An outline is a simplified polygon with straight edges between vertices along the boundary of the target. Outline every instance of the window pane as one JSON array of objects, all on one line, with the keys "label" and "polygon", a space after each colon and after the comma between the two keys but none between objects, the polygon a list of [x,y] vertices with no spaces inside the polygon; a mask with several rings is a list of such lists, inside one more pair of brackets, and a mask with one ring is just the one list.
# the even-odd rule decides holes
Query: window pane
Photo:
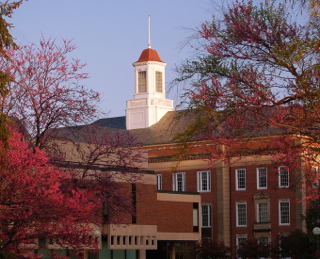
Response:
[{"label": "window pane", "polygon": [[246,170],[244,169],[240,169],[236,171],[237,177],[237,189],[245,189],[246,187]]},{"label": "window pane", "polygon": [[209,205],[203,205],[202,208],[202,227],[211,227],[211,206]]},{"label": "window pane", "polygon": [[241,247],[241,243],[248,241],[247,240],[247,238],[245,237],[238,237],[237,240],[237,246],[240,247]]},{"label": "window pane", "polygon": [[289,185],[289,172],[288,167],[284,166],[280,166],[282,167],[279,167],[279,183],[280,187],[288,187]]},{"label": "window pane", "polygon": [[147,91],[146,76],[146,71],[140,71],[142,72],[138,72],[138,93],[146,92]]},{"label": "window pane", "polygon": [[267,169],[265,168],[258,168],[258,187],[261,188],[266,188],[267,186]]},{"label": "window pane", "polygon": [[162,72],[158,71],[156,71],[156,92],[161,92],[163,91],[162,84],[163,84],[162,79]]},{"label": "window pane", "polygon": [[237,204],[238,220],[238,226],[245,226],[246,224],[246,204]]},{"label": "window pane", "polygon": [[182,191],[183,183],[183,179],[181,174],[177,174],[177,191]]},{"label": "window pane", "polygon": [[162,190],[162,175],[161,174],[157,174],[157,190]]},{"label": "window pane", "polygon": [[208,177],[207,172],[203,172],[201,173],[202,179],[202,190],[207,190],[208,188]]},{"label": "window pane", "polygon": [[210,179],[210,171],[201,171],[199,172],[198,173],[198,191],[210,191],[211,188],[210,187],[211,184]]},{"label": "window pane", "polygon": [[259,222],[268,222],[268,204],[266,203],[258,203],[259,217]]},{"label": "window pane", "polygon": [[176,191],[185,191],[185,178],[184,173],[174,173],[173,176],[173,190]]},{"label": "window pane", "polygon": [[259,243],[262,244],[268,244],[269,243],[268,238],[269,237],[259,237],[258,240]]},{"label": "window pane", "polygon": [[280,224],[290,224],[290,209],[289,202],[280,202]]},{"label": "window pane", "polygon": [[195,209],[194,207],[193,212],[193,226],[198,226],[198,209]]}]

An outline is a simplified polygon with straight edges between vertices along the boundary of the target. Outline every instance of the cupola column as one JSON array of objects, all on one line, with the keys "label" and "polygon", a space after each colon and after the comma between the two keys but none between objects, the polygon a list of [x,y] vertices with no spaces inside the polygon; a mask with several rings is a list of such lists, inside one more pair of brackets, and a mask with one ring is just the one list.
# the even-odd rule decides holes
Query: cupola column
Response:
[{"label": "cupola column", "polygon": [[173,105],[173,100],[166,99],[165,86],[165,71],[166,63],[161,60],[157,52],[150,45],[147,49],[143,50],[138,60],[133,63],[135,79],[134,98],[135,99],[127,101],[126,117],[126,125],[127,129],[146,128],[158,122],[166,113],[168,111],[174,110]]}]

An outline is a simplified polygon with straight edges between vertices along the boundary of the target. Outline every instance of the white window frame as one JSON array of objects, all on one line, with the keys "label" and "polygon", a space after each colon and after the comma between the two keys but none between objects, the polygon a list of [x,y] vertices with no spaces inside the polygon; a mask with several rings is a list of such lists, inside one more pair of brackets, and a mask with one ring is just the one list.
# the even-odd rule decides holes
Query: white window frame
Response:
[{"label": "white window frame", "polygon": [[[262,244],[267,245],[269,242],[269,237],[267,236],[261,236],[257,237],[259,244]],[[265,240],[263,242],[263,239],[267,239]]]},{"label": "white window frame", "polygon": [[[236,169],[235,172],[236,186],[236,190],[246,190],[246,169]],[[239,187],[243,182],[239,182],[244,178],[244,187],[241,186]],[[244,173],[244,177],[239,175],[239,173]]]},{"label": "white window frame", "polygon": [[[198,171],[197,174],[197,180],[198,192],[210,192],[211,190],[211,171],[207,170],[208,171]],[[203,174],[206,175],[206,179],[204,179]]]},{"label": "white window frame", "polygon": [[[256,169],[257,181],[257,189],[267,189],[268,172],[266,167],[259,167]],[[263,176],[261,176],[261,173],[260,175],[262,169],[265,170],[265,186],[261,186],[260,183],[261,183],[260,179],[261,180]]]},{"label": "white window frame", "polygon": [[[287,226],[290,225],[290,200],[279,200],[279,206],[278,204],[279,210],[279,225]],[[287,213],[288,214],[287,218],[288,216],[288,222],[282,222],[282,216],[284,216],[283,213]],[[288,210],[284,211],[282,209],[282,204],[287,204],[288,206]]]},{"label": "white window frame", "polygon": [[[278,169],[278,176],[279,188],[288,188],[290,184],[290,182],[289,184],[290,178],[289,179],[290,172],[288,166],[279,166]],[[286,179],[287,184],[283,184],[282,182],[283,172],[285,171],[280,169],[284,168],[288,169],[286,170],[287,174],[287,181]]]},{"label": "white window frame", "polygon": [[[212,213],[211,212],[212,206],[208,204],[203,204],[201,208],[202,210],[202,222],[201,224],[202,228],[211,228],[212,225],[211,218]],[[204,220],[204,216],[208,217],[207,218],[207,223],[209,224],[204,225],[205,220],[204,222],[203,218]],[[206,210],[203,209],[206,208]],[[203,213],[206,212],[206,214]]]},{"label": "white window frame", "polygon": [[[243,234],[239,236],[236,236],[236,243],[237,249],[241,248],[240,243],[242,242],[246,242],[247,240],[247,235],[243,235]],[[242,259],[241,257],[237,257],[235,258]]]},{"label": "white window frame", "polygon": [[162,174],[158,174],[156,175],[157,185],[157,190],[162,190]]},{"label": "white window frame", "polygon": [[[265,202],[257,202],[257,207],[256,205],[257,213],[257,222],[261,223],[265,223],[269,222],[269,204],[266,200]],[[261,204],[265,204],[266,206],[266,211],[261,211],[262,206],[261,208],[260,206]],[[266,215],[266,221],[262,220],[262,215],[264,215],[263,218],[265,218],[265,213]]]},{"label": "white window frame", "polygon": [[[236,226],[239,227],[246,227],[247,225],[247,203],[245,202],[237,202],[236,205]],[[239,215],[240,217],[239,212],[239,207],[240,205],[245,206],[245,224],[239,224],[240,219]]]},{"label": "white window frame", "polygon": [[236,239],[236,246],[239,247],[239,245],[242,241],[243,242],[247,241],[247,235],[243,235],[245,236],[237,236]]},{"label": "white window frame", "polygon": [[[172,174],[173,180],[173,191],[185,191],[186,189],[186,179],[185,174],[184,172],[180,172],[178,173],[174,173]],[[181,176],[182,181],[181,186],[181,190],[179,190],[179,186],[178,177]]]}]

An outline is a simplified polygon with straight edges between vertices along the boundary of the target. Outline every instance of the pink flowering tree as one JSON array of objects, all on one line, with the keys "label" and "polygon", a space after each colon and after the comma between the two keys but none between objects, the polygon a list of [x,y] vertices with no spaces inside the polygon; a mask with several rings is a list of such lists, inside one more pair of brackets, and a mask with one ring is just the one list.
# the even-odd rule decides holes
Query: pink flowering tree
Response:
[{"label": "pink flowering tree", "polygon": [[0,160],[0,224],[1,228],[0,235],[0,253],[2,258],[17,258],[30,255],[34,256],[34,251],[40,249],[49,247],[53,245],[57,248],[71,250],[97,249],[97,241],[90,236],[94,230],[99,228],[101,223],[100,217],[101,206],[95,197],[96,193],[85,189],[75,188],[70,183],[73,177],[68,173],[60,170],[48,163],[48,159],[45,154],[37,148],[33,149],[28,148],[28,144],[22,140],[22,135],[13,131],[9,140],[9,148],[5,150],[0,142],[1,155]]},{"label": "pink flowering tree", "polygon": [[[10,94],[6,97],[0,98],[2,111],[15,121],[26,133],[25,137],[29,143],[35,150],[39,148],[47,153],[51,163],[61,166],[73,176],[72,185],[76,188],[86,188],[91,190],[95,193],[98,200],[109,216],[105,218],[105,222],[119,223],[134,214],[131,186],[140,178],[139,166],[144,159],[142,152],[137,149],[138,145],[133,137],[126,131],[108,129],[90,124],[93,120],[98,118],[102,115],[98,107],[99,101],[99,93],[84,87],[81,82],[89,76],[83,70],[85,66],[80,60],[71,58],[70,55],[75,48],[72,42],[64,40],[61,46],[51,39],[47,40],[41,38],[39,45],[33,44],[22,46],[17,50],[11,49],[6,52],[11,60],[0,60],[0,68],[10,74],[13,79],[8,86]],[[111,212],[118,215],[112,217]]]},{"label": "pink flowering tree", "polygon": [[6,52],[10,60],[4,59],[0,60],[0,69],[10,75],[13,80],[8,85],[9,95],[0,99],[1,102],[2,112],[18,120],[27,131],[34,146],[43,149],[55,137],[53,129],[64,126],[71,126],[79,124],[83,124],[96,118],[100,115],[98,111],[99,93],[85,88],[81,82],[89,76],[83,70],[85,64],[81,63],[79,59],[74,59],[70,57],[71,53],[76,47],[71,41],[63,40],[62,46],[58,45],[54,40],[41,38],[39,45],[33,44],[22,46],[17,50],[11,49]]},{"label": "pink flowering tree", "polygon": [[[57,145],[60,151],[59,157],[52,157],[51,162],[59,165],[67,169],[73,177],[75,186],[79,186],[82,188],[87,188],[95,192],[97,198],[103,206],[103,213],[102,217],[104,223],[121,224],[128,224],[132,223],[131,219],[136,213],[134,204],[132,198],[137,193],[133,193],[134,185],[140,181],[143,173],[144,164],[147,158],[146,153],[140,146],[132,135],[126,130],[113,129],[91,125],[86,126],[65,128],[58,129],[58,140],[61,136],[61,140]],[[144,195],[140,192],[139,195]]]},{"label": "pink flowering tree", "polygon": [[[314,177],[314,168],[318,167],[320,124],[320,96],[319,81],[320,77],[319,60],[320,56],[319,43],[318,16],[309,16],[310,19],[298,20],[286,3],[268,1],[256,4],[250,1],[236,1],[222,11],[221,17],[216,18],[212,21],[204,23],[199,30],[198,44],[199,58],[195,60],[187,60],[178,70],[180,76],[176,82],[189,80],[191,86],[185,94],[189,101],[189,108],[197,115],[187,130],[178,137],[185,142],[192,137],[196,136],[200,139],[210,139],[216,146],[211,146],[212,162],[223,159],[226,163],[232,162],[231,158],[250,155],[257,158],[262,155],[268,155],[277,163],[287,165],[292,169],[302,171],[306,181],[317,182],[319,177]],[[310,194],[313,199],[318,197],[317,191],[314,196]],[[252,140],[259,139],[260,143]]]}]

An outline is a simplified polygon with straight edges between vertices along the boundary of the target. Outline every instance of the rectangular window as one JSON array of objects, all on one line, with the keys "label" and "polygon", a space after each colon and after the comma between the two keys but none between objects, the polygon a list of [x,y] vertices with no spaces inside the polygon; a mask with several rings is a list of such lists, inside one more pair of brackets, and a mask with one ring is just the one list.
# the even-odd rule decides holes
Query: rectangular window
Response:
[{"label": "rectangular window", "polygon": [[163,91],[163,82],[162,77],[163,79],[162,72],[158,71],[156,71],[156,92],[158,92],[162,93]]},{"label": "rectangular window", "polygon": [[238,169],[235,171],[236,175],[236,190],[245,190],[246,188],[246,169]]},{"label": "rectangular window", "polygon": [[319,187],[319,178],[318,167],[314,166],[311,167],[312,183],[312,187],[317,188]]},{"label": "rectangular window", "polygon": [[199,232],[199,203],[193,203],[193,231],[195,232]]},{"label": "rectangular window", "polygon": [[158,174],[156,175],[157,177],[157,190],[162,190],[162,174]]},{"label": "rectangular window", "polygon": [[198,176],[197,181],[198,179],[198,192],[204,192],[209,191],[211,190],[211,186],[210,171],[198,171]]},{"label": "rectangular window", "polygon": [[147,91],[147,80],[146,80],[147,78],[146,71],[141,71],[139,72],[138,73],[138,93],[148,92]]},{"label": "rectangular window", "polygon": [[202,227],[204,228],[211,227],[211,205],[202,205]]},{"label": "rectangular window", "polygon": [[236,241],[238,242],[236,242],[238,247],[241,247],[241,244],[247,241],[247,237],[237,237]]},{"label": "rectangular window", "polygon": [[258,237],[258,241],[260,245],[261,244],[267,245],[269,242],[269,238],[266,236],[260,236],[262,237]]},{"label": "rectangular window", "polygon": [[279,180],[279,187],[280,187],[284,188],[289,187],[289,168],[286,166],[281,166],[278,168]]},{"label": "rectangular window", "polygon": [[262,203],[258,203],[258,222],[262,223],[270,221],[269,220],[268,207],[268,203],[264,202]]},{"label": "rectangular window", "polygon": [[290,225],[290,202],[288,201],[279,201],[279,224],[282,225]]},{"label": "rectangular window", "polygon": [[246,226],[247,224],[247,204],[245,203],[237,203],[236,206],[237,224],[237,226]]},{"label": "rectangular window", "polygon": [[257,188],[260,189],[266,189],[267,187],[267,168],[257,168]]},{"label": "rectangular window", "polygon": [[173,191],[185,191],[185,173],[173,173]]}]

